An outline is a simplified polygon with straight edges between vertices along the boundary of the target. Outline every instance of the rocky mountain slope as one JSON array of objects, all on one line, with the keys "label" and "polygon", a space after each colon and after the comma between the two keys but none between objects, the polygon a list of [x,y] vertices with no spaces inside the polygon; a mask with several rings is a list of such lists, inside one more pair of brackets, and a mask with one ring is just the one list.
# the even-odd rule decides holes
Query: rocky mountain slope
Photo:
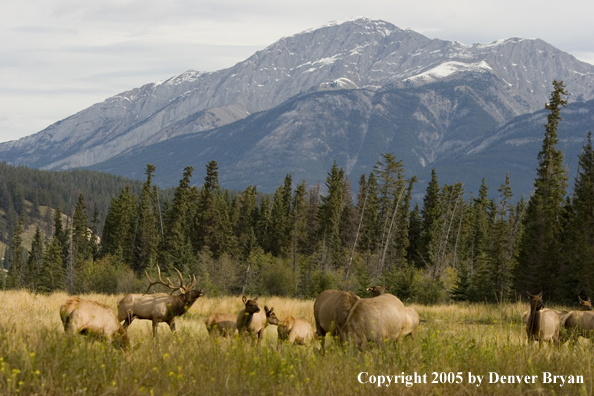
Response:
[{"label": "rocky mountain slope", "polygon": [[[584,63],[540,40],[515,38],[471,46],[426,37],[410,30],[402,30],[386,22],[362,18],[306,31],[280,40],[231,68],[209,73],[190,71],[162,82],[150,84],[117,95],[50,126],[37,134],[15,141],[0,144],[0,161],[48,169],[68,169],[74,167],[90,167],[124,175],[141,174],[145,166],[135,163],[170,155],[160,168],[177,172],[173,180],[177,180],[181,174],[183,156],[166,154],[187,149],[200,164],[197,169],[212,158],[227,164],[226,155],[236,159],[226,181],[263,185],[277,184],[270,173],[296,173],[309,180],[324,177],[328,161],[335,160],[355,174],[370,169],[381,152],[392,151],[410,163],[409,169],[425,169],[452,155],[482,134],[518,116],[542,109],[550,91],[552,79],[564,80],[571,95],[570,102],[584,102],[594,98],[594,66]],[[311,162],[325,159],[314,166],[319,171],[310,174]]]}]

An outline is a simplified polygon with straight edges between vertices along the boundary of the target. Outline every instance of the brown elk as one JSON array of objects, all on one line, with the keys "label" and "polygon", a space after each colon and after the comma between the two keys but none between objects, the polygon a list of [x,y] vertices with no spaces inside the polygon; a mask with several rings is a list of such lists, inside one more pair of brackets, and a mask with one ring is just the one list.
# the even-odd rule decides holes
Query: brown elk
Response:
[{"label": "brown elk", "polygon": [[114,338],[123,348],[128,348],[130,344],[126,331],[119,322],[114,310],[112,308],[100,303],[73,296],[67,299],[60,307],[60,316],[66,333],[71,334],[80,333],[80,334],[97,336],[105,338],[110,342],[114,342]]},{"label": "brown elk", "polygon": [[[176,330],[175,322],[175,318],[184,314],[202,294],[202,291],[193,289],[196,283],[196,276],[188,285],[184,285],[183,277],[179,270],[175,269],[179,275],[180,285],[176,287],[172,283],[168,277],[166,283],[162,280],[160,268],[157,266],[159,279],[153,283],[147,272],[146,275],[149,281],[149,285],[145,294],[127,294],[118,304],[118,319],[124,322],[123,327],[127,328],[135,318],[141,319],[152,320],[153,336],[157,337],[157,327],[160,322],[168,324],[172,332]],[[165,293],[159,293],[150,295],[146,295],[151,287],[157,284],[166,286],[171,289],[171,295]],[[182,294],[176,295],[172,295],[176,290]]]},{"label": "brown elk", "polygon": [[351,309],[360,299],[357,295],[349,291],[324,290],[317,298],[314,304],[314,315],[317,335],[323,339],[328,332],[334,336],[338,335],[339,331],[344,325]]},{"label": "brown elk", "polygon": [[541,342],[546,341],[552,341],[555,345],[559,346],[560,342],[559,336],[560,326],[560,320],[558,314],[554,311],[545,308],[542,299],[542,292],[537,295],[532,295],[528,293],[530,300],[530,313],[527,322],[526,333],[527,331],[528,340]]},{"label": "brown elk", "polygon": [[[417,329],[420,324],[420,318],[417,312],[414,308],[410,307],[405,307],[407,322],[403,332],[402,336],[406,336],[408,335],[412,337],[416,334]],[[377,297],[383,294],[391,289],[391,285],[386,288],[376,285],[377,286],[370,287],[365,290],[371,291],[373,297]]]},{"label": "brown elk", "polygon": [[277,325],[278,339],[279,343],[287,340],[291,343],[296,344],[303,345],[313,340],[314,336],[313,328],[309,322],[301,318],[296,318],[289,316],[281,321],[276,316],[274,312],[273,313],[274,308],[269,309],[265,305],[265,310],[268,324]]},{"label": "brown elk", "polygon": [[370,341],[379,344],[385,340],[396,340],[404,336],[403,332],[407,324],[407,317],[404,305],[397,297],[391,294],[384,294],[377,297],[360,299],[353,307],[350,312],[344,326],[340,329],[340,337],[342,342],[352,340],[357,347],[362,348]]},{"label": "brown elk", "polygon": [[594,315],[592,312],[592,304],[589,296],[587,300],[583,300],[578,296],[580,304],[580,311],[573,311],[569,312],[561,318],[561,325],[574,334],[579,334],[585,337],[594,331]]},{"label": "brown elk", "polygon": [[236,315],[232,314],[217,313],[213,313],[205,320],[205,324],[208,331],[210,335],[219,334],[225,336],[230,336],[234,335],[238,333],[237,328],[236,319]]},{"label": "brown elk", "polygon": [[242,296],[242,301],[245,307],[238,315],[236,321],[238,333],[242,334],[246,333],[253,337],[257,337],[259,342],[261,338],[266,324],[266,314],[258,307],[257,302],[258,297],[252,300],[248,300],[246,296]]}]

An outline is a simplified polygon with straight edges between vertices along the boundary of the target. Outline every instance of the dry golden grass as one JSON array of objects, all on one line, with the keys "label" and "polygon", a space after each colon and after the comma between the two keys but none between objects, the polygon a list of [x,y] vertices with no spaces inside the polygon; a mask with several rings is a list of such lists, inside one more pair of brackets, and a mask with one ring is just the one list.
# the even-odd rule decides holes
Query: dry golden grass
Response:
[{"label": "dry golden grass", "polygon": [[[329,395],[342,394],[465,395],[553,394],[560,395],[593,394],[592,341],[584,339],[564,343],[560,348],[532,345],[527,342],[521,316],[528,304],[504,304],[500,305],[466,304],[431,306],[413,305],[423,321],[416,337],[363,352],[331,343],[326,355],[320,355],[315,346],[303,347],[284,345],[277,350],[275,326],[269,326],[261,343],[254,347],[241,338],[209,337],[203,321],[212,312],[237,313],[242,309],[241,297],[200,298],[185,315],[178,319],[178,333],[172,334],[166,325],[160,325],[158,338],[153,340],[150,321],[137,320],[128,328],[133,350],[124,352],[103,342],[93,342],[81,336],[68,337],[64,334],[58,313],[59,307],[68,296],[62,292],[50,295],[34,295],[25,291],[0,291],[0,395],[34,394],[41,395],[176,395],[181,394],[236,395]],[[259,297],[260,306],[274,307],[279,317],[290,315],[304,318],[313,324],[313,301],[272,297]],[[357,379],[361,371],[373,375],[426,374],[427,382],[408,387],[402,384],[379,387],[375,384],[361,384]],[[489,371],[504,375],[538,375],[537,383],[483,384],[479,387],[468,382],[469,373],[488,376]],[[542,384],[543,372],[559,375],[583,376],[584,384]],[[460,384],[445,382],[431,383],[434,373],[462,373],[464,381]],[[115,308],[121,296],[92,294],[80,296]]]}]

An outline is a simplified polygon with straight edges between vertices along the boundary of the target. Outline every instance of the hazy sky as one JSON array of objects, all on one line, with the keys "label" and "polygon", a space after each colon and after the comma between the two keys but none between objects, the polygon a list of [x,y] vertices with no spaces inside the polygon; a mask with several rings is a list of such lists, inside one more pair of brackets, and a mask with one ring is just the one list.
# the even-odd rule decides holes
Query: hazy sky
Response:
[{"label": "hazy sky", "polygon": [[304,0],[289,3],[277,0],[105,0],[90,2],[75,0],[0,0],[0,142],[17,139],[38,132],[53,123],[116,94],[148,83],[165,79],[188,70],[211,71],[229,67],[281,38],[337,20],[346,20],[359,16],[385,20],[401,28],[410,28],[429,37],[471,44],[512,37],[540,38],[584,61],[594,64],[594,0],[569,0],[562,2],[547,0],[449,0],[399,0]]}]

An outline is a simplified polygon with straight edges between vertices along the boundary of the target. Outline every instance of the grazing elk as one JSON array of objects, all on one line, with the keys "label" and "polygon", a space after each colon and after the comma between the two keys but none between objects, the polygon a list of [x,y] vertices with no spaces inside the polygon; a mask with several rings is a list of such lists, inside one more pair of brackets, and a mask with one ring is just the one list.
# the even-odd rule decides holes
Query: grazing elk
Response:
[{"label": "grazing elk", "polygon": [[261,338],[266,324],[266,314],[258,307],[257,302],[258,297],[252,300],[248,300],[246,296],[242,296],[242,301],[245,306],[245,309],[241,310],[236,319],[237,329],[240,334],[246,333],[253,337],[257,336],[258,342]]},{"label": "grazing elk", "polygon": [[559,330],[560,332],[560,320],[558,314],[554,311],[545,308],[542,299],[542,292],[537,295],[532,295],[528,293],[530,300],[530,313],[526,322],[527,324],[526,330],[529,341],[539,341],[539,343],[546,341],[552,341],[556,346],[560,346]]},{"label": "grazing elk", "polygon": [[213,313],[205,320],[205,324],[208,331],[210,335],[219,334],[225,336],[230,336],[234,335],[238,333],[236,321],[236,315],[232,314],[217,313]]},{"label": "grazing elk", "polygon": [[[417,329],[420,324],[420,318],[417,312],[414,308],[410,307],[405,307],[407,322],[403,332],[402,336],[406,336],[408,335],[412,337],[416,334]],[[391,285],[386,288],[376,285],[377,286],[370,287],[365,290],[371,291],[373,297],[377,297],[383,294],[391,289]]]},{"label": "grazing elk", "polygon": [[592,333],[594,330],[594,315],[592,312],[592,306],[591,299],[583,300],[578,296],[580,304],[580,311],[572,311],[565,314],[561,319],[561,325],[566,328],[570,333],[579,334],[585,337]]},{"label": "grazing elk", "polygon": [[317,296],[314,306],[314,315],[317,335],[322,339],[322,349],[324,346],[324,337],[328,332],[333,336],[338,336],[340,330],[344,325],[351,309],[360,299],[355,293],[348,291],[326,290]]},{"label": "grazing elk", "polygon": [[[147,272],[146,275],[149,281],[149,285],[145,294],[127,294],[118,304],[118,317],[119,321],[124,321],[123,328],[127,328],[135,318],[141,319],[152,320],[153,336],[157,337],[157,326],[161,321],[168,324],[172,332],[176,330],[175,322],[175,318],[184,314],[203,293],[199,290],[192,289],[196,284],[196,276],[188,285],[184,285],[183,277],[179,271],[175,269],[179,275],[180,285],[176,287],[172,283],[168,277],[166,284],[161,278],[161,274],[160,269],[157,265],[159,279],[153,283]],[[171,290],[171,296],[164,293],[159,293],[150,295],[146,295],[152,286],[159,284],[169,287]],[[172,295],[175,291],[179,290],[181,294],[177,295]]]},{"label": "grazing elk", "polygon": [[340,331],[340,337],[342,342],[352,340],[357,347],[362,348],[370,341],[378,344],[386,340],[396,340],[404,336],[404,330],[407,324],[407,317],[405,308],[402,302],[395,296],[391,294],[384,294],[377,297],[360,299],[352,308],[344,325]]},{"label": "grazing elk", "polygon": [[67,299],[60,307],[60,316],[66,333],[71,334],[79,333],[85,335],[92,335],[106,338],[109,342],[114,342],[114,338],[123,348],[128,348],[130,344],[126,331],[119,322],[114,310],[112,308],[100,303],[73,296]]},{"label": "grazing elk", "polygon": [[296,318],[289,316],[281,321],[276,316],[272,307],[269,309],[265,305],[265,310],[268,324],[277,325],[278,339],[279,343],[287,340],[291,343],[296,344],[303,345],[313,340],[314,336],[313,328],[309,322],[301,318]]}]

